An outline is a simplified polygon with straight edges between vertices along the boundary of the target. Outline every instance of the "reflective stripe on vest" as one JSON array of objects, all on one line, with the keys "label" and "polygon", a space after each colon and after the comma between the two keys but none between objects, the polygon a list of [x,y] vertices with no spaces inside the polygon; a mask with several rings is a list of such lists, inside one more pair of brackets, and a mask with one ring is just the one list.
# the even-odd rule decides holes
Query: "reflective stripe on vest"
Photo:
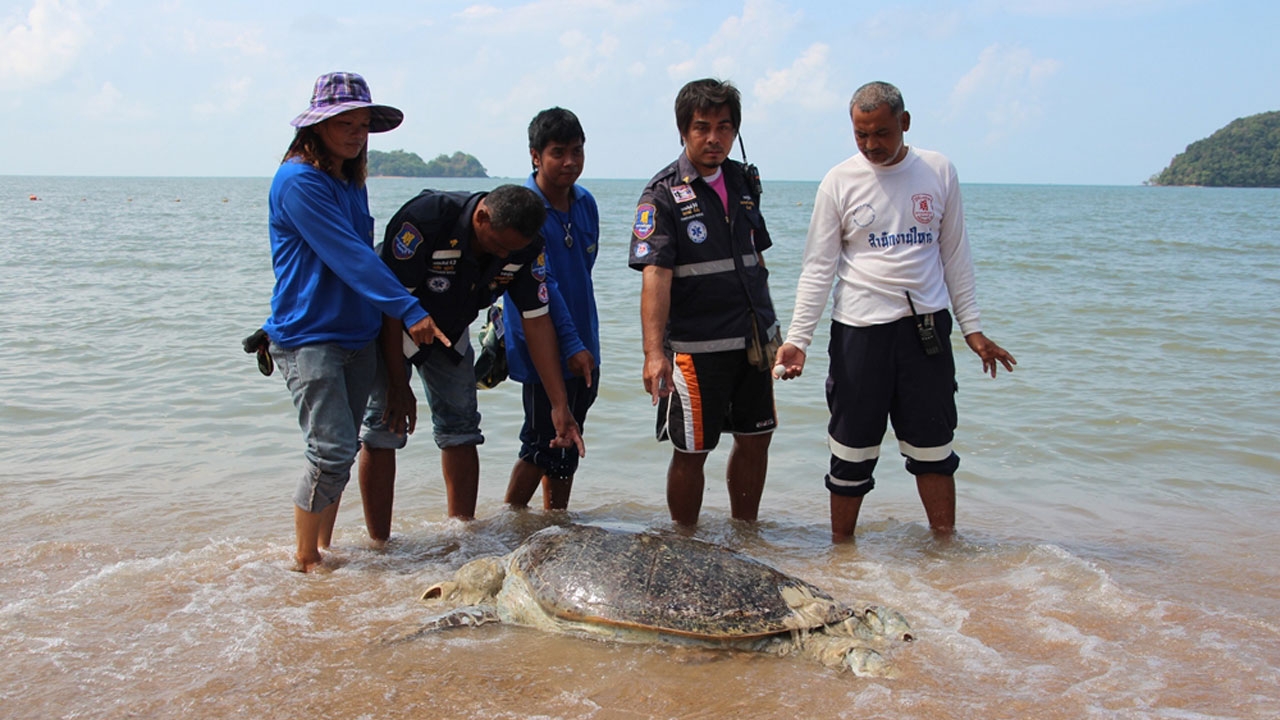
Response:
[{"label": "reflective stripe on vest", "polygon": [[669,344],[673,351],[692,354],[738,350],[746,348],[746,339],[739,337],[698,341],[681,341],[671,340]]},{"label": "reflective stripe on vest", "polygon": [[[673,277],[678,278],[707,275],[719,273],[732,272],[736,270],[733,258],[708,261],[680,265],[676,265],[673,269]],[[743,254],[742,259],[744,267],[754,266],[758,264],[758,257],[754,254]]]},{"label": "reflective stripe on vest", "polygon": [[[744,349],[748,346],[745,338],[723,338],[703,341],[669,341],[672,351],[692,354],[696,353],[719,352]],[[766,331],[766,336],[770,338],[777,337],[780,332],[780,325],[776,322]]]}]

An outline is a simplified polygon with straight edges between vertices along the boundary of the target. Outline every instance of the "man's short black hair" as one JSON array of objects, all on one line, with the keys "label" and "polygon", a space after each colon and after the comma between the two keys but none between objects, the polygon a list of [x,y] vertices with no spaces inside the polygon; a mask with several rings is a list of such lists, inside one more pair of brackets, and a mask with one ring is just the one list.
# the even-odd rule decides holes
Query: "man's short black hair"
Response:
[{"label": "man's short black hair", "polygon": [[675,101],[675,110],[677,125],[681,137],[687,134],[696,112],[706,113],[723,106],[729,106],[732,124],[735,132],[739,131],[741,119],[741,102],[739,90],[728,81],[722,81],[712,78],[705,78],[687,83],[679,92]]},{"label": "man's short black hair", "polygon": [[550,142],[569,143],[580,139],[585,142],[585,135],[577,116],[569,110],[557,106],[541,111],[533,118],[528,127],[529,149],[541,153]]},{"label": "man's short black hair", "polygon": [[499,231],[511,228],[516,230],[523,236],[532,240],[538,233],[545,219],[545,210],[543,202],[535,192],[525,187],[512,184],[506,184],[498,187],[485,196],[484,200],[492,226]]}]

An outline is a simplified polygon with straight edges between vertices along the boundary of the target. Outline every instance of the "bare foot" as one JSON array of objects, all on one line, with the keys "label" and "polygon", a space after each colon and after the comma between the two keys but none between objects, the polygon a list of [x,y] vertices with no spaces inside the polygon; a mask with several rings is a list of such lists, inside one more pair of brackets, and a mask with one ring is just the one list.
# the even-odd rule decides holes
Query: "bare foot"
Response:
[{"label": "bare foot", "polygon": [[941,528],[933,527],[931,530],[933,541],[944,546],[956,541],[956,532],[954,527]]},{"label": "bare foot", "polygon": [[688,524],[672,521],[671,526],[672,531],[678,535],[685,537],[694,537],[696,534],[698,529],[696,524]]},{"label": "bare foot", "polygon": [[315,569],[322,564],[323,559],[318,550],[312,555],[310,554],[304,555],[300,553],[295,554],[295,563],[292,569],[297,572],[308,573]]}]

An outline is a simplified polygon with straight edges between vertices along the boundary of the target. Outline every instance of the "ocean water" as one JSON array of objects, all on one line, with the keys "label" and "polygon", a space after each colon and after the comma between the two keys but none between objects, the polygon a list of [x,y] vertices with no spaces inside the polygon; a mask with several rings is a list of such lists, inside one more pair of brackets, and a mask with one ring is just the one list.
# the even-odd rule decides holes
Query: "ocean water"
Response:
[{"label": "ocean water", "polygon": [[[290,573],[293,531],[289,497],[300,466],[301,439],[282,380],[260,376],[239,343],[266,316],[272,282],[265,225],[268,179],[0,178],[0,484],[5,490],[0,527],[0,716],[7,718],[229,717],[872,718],[1267,718],[1280,717],[1280,504],[1274,489],[1280,470],[1280,190],[973,185],[964,189],[986,332],[1018,357],[1017,372],[991,380],[958,338],[958,534],[950,543],[932,539],[912,483],[888,443],[853,546],[830,546],[825,489],[824,352],[814,353],[805,377],[777,385],[779,416],[759,525],[747,528],[728,520],[723,447],[711,456],[699,537],[729,545],[819,585],[842,601],[894,606],[913,623],[918,640],[896,652],[897,679],[861,679],[794,658],[608,643],[495,625],[386,643],[427,617],[417,595],[471,558],[504,552],[556,517],[507,511],[500,502],[517,445],[519,394],[511,382],[480,394],[486,432],[477,522],[447,520],[437,450],[424,429],[401,454],[393,540],[383,552],[368,546],[354,482],[339,514],[335,549],[324,573]],[[597,275],[603,342],[602,392],[585,428],[587,447],[568,516],[576,522],[640,529],[668,527],[663,493],[670,448],[653,440],[653,411],[640,383],[639,274],[626,268],[626,247],[639,180],[584,181],[598,198],[604,228]],[[816,183],[768,183],[763,206],[776,244],[768,254],[776,305],[787,320]],[[423,181],[375,178],[369,183],[374,216],[383,223]],[[492,188],[491,181],[440,181],[449,189]]]}]

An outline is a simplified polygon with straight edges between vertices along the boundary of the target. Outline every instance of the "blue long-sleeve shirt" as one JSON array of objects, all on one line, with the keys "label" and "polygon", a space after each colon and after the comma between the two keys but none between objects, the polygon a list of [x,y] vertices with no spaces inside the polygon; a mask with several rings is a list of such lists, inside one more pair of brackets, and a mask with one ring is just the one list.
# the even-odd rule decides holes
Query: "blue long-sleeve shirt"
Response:
[{"label": "blue long-sleeve shirt", "polygon": [[[532,173],[524,183],[543,199],[548,214],[540,231],[544,240],[548,289],[550,293],[550,313],[557,333],[563,377],[572,377],[565,360],[584,349],[591,353],[597,366],[600,364],[599,323],[591,273],[598,254],[599,232],[599,213],[595,199],[584,187],[574,184],[573,197],[568,215],[554,209],[537,186],[535,177]],[[520,382],[540,382],[528,351],[523,326],[518,312],[506,312],[506,305],[509,299],[504,297],[504,316],[509,376]],[[573,239],[571,243],[564,242],[567,235]]]},{"label": "blue long-sleeve shirt", "polygon": [[374,222],[368,211],[367,189],[341,182],[305,162],[285,161],[276,172],[269,194],[269,231],[276,282],[271,303],[272,314],[263,327],[273,341],[286,348],[322,343],[335,343],[351,350],[362,347],[377,337],[384,312],[410,326],[426,317],[426,312],[373,250]]}]

